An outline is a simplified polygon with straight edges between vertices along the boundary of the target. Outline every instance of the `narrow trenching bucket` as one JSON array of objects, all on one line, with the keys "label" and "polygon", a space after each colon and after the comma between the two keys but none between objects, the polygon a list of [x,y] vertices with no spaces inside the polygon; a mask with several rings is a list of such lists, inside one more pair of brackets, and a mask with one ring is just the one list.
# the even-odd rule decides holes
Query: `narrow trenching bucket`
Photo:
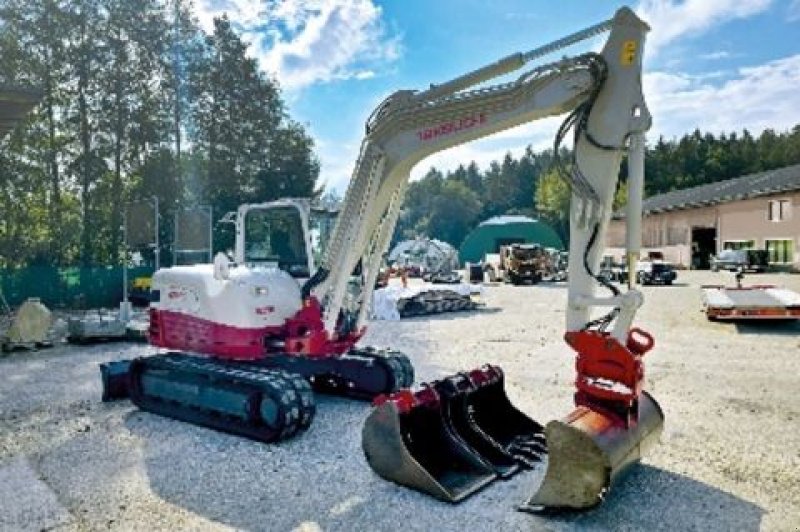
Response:
[{"label": "narrow trenching bucket", "polygon": [[545,444],[544,428],[513,406],[505,392],[503,371],[498,367],[486,365],[469,373],[463,373],[435,382],[434,386],[442,398],[444,414],[456,433],[492,465],[501,477],[506,478],[518,471],[521,466],[528,468],[539,462],[546,451]]},{"label": "narrow trenching bucket", "polygon": [[551,422],[545,427],[549,460],[544,480],[535,494],[520,510],[534,512],[587,509],[601,503],[610,489],[611,485],[657,441],[663,429],[664,415],[658,403],[646,392],[642,391],[638,399],[638,419],[627,421],[615,414],[579,406],[564,420]]},{"label": "narrow trenching bucket", "polygon": [[436,382],[432,384],[442,400],[442,412],[443,422],[487,462],[491,465],[497,474],[502,478],[508,478],[519,470],[519,464],[505,448],[487,434],[475,421],[471,406],[471,396],[478,390],[466,374],[459,374]]},{"label": "narrow trenching bucket", "polygon": [[475,387],[473,392],[468,395],[468,407],[472,421],[485,434],[518,462],[528,468],[534,467],[536,462],[540,462],[546,451],[544,427],[513,406],[505,391],[504,375],[500,367],[485,364],[481,369],[470,372],[469,377]]},{"label": "narrow trenching bucket", "polygon": [[497,477],[494,469],[462,439],[452,431],[443,414],[442,402],[433,387],[426,387],[415,393],[407,389],[376,400],[376,406],[366,420],[362,433],[362,446],[369,465],[377,474],[386,479],[431,495],[443,501],[458,502],[490,483]]}]

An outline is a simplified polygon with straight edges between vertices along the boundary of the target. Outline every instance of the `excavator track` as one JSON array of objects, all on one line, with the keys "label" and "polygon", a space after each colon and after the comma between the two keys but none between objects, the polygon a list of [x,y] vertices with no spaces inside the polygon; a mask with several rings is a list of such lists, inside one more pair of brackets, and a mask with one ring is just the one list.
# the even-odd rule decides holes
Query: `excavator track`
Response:
[{"label": "excavator track", "polygon": [[414,379],[414,368],[407,356],[395,350],[366,347],[354,348],[342,355],[325,357],[313,357],[284,354],[272,354],[249,365],[254,364],[271,369],[281,369],[289,373],[301,375],[308,379],[315,391],[330,394],[365,400],[371,400],[379,395],[390,393],[412,386]]},{"label": "excavator track", "polygon": [[313,393],[307,381],[301,376],[249,363],[229,362],[179,353],[169,353],[150,357],[143,357],[131,361],[128,374],[128,392],[133,403],[143,410],[168,417],[264,442],[274,442],[286,439],[306,430],[312,422],[315,412]]},{"label": "excavator track", "polygon": [[447,312],[470,311],[480,307],[480,304],[475,302],[468,296],[463,296],[451,291],[437,291],[423,292],[412,297],[398,301],[398,311],[401,318],[437,314]]}]

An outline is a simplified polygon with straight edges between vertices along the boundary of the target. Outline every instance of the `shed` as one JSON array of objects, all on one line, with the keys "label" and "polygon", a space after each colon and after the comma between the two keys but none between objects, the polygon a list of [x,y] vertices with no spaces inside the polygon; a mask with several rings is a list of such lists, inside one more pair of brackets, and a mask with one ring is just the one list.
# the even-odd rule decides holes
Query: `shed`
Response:
[{"label": "shed", "polygon": [[461,261],[476,263],[482,260],[487,253],[497,253],[500,246],[516,243],[535,243],[544,246],[563,250],[563,243],[556,233],[554,229],[544,222],[526,216],[516,215],[505,215],[491,218],[483,222],[466,236],[459,250]]}]

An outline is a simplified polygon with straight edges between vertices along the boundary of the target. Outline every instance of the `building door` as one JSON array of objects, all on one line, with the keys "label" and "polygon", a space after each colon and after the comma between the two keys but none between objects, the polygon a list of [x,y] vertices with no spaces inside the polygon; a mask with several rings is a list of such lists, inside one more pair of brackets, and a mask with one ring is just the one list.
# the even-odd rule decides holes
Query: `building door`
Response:
[{"label": "building door", "polygon": [[710,258],[716,254],[716,228],[712,227],[692,227],[692,240],[691,244],[692,254],[692,260],[691,267],[694,269],[710,269]]}]

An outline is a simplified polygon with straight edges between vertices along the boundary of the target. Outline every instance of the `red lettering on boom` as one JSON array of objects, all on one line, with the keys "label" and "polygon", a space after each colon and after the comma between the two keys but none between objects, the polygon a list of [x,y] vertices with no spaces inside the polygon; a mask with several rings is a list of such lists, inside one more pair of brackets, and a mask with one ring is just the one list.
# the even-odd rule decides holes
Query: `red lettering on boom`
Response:
[{"label": "red lettering on boom", "polygon": [[450,121],[441,123],[433,127],[421,129],[417,133],[419,140],[424,141],[429,141],[439,137],[449,135],[484,124],[486,121],[486,115],[483,113],[473,114],[473,115]]}]

